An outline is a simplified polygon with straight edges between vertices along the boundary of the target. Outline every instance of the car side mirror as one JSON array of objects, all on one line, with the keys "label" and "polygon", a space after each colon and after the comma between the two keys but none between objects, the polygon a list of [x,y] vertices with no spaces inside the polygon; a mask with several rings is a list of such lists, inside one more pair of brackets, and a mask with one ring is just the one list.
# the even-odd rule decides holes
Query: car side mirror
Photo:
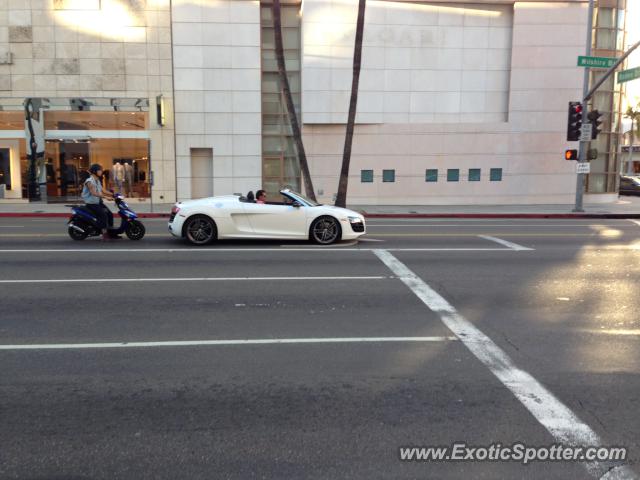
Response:
[{"label": "car side mirror", "polygon": [[293,207],[299,208],[303,206],[300,202],[294,201],[292,204]]}]

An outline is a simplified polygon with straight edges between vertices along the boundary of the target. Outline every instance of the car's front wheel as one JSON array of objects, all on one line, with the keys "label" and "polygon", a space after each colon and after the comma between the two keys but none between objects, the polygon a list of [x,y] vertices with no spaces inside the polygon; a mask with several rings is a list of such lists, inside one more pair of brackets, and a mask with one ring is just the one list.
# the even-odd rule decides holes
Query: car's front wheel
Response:
[{"label": "car's front wheel", "polygon": [[310,233],[311,240],[319,244],[328,245],[340,240],[341,236],[341,228],[338,220],[330,216],[324,216],[316,219],[311,226]]},{"label": "car's front wheel", "polygon": [[208,217],[202,215],[198,215],[187,219],[184,230],[185,234],[185,238],[191,243],[195,245],[205,245],[214,241],[217,237],[217,229],[214,221]]}]

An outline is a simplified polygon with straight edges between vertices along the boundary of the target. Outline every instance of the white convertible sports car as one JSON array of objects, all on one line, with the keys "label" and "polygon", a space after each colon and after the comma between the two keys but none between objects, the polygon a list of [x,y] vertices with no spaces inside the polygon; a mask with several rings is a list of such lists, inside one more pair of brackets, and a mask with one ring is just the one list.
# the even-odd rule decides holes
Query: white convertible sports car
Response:
[{"label": "white convertible sports car", "polygon": [[276,202],[254,203],[252,191],[246,196],[234,195],[222,196],[179,202],[172,209],[169,224],[169,231],[176,237],[185,238],[194,245],[205,245],[217,239],[308,239],[320,244],[330,244],[340,240],[351,240],[365,234],[365,221],[362,215],[354,211],[342,208],[317,204],[298,193],[286,189],[280,191],[281,198]]}]

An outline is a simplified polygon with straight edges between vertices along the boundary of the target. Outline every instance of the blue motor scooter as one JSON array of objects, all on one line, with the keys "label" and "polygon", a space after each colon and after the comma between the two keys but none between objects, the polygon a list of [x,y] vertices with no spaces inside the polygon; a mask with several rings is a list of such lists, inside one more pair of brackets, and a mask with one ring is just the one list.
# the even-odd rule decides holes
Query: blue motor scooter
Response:
[{"label": "blue motor scooter", "polygon": [[[91,210],[83,206],[72,206],[72,216],[68,223],[68,234],[73,240],[80,241],[92,236],[101,236],[101,231],[97,219]],[[119,235],[124,233],[130,240],[140,240],[144,237],[146,230],[143,224],[137,220],[138,216],[128,205],[120,193],[114,193],[114,199],[115,203],[118,208],[118,214],[121,219],[121,223],[119,227],[115,229],[109,229],[108,233],[113,236]]]}]

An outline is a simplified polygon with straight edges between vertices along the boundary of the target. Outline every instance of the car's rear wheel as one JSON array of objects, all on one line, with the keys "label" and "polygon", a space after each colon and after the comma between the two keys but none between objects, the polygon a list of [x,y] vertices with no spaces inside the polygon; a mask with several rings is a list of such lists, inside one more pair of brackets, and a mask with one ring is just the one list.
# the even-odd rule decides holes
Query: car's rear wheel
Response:
[{"label": "car's rear wheel", "polygon": [[186,239],[191,243],[195,245],[205,245],[214,241],[217,237],[217,229],[214,221],[209,217],[202,215],[197,215],[190,218],[186,221],[184,230]]},{"label": "car's rear wheel", "polygon": [[311,240],[318,244],[329,245],[341,239],[341,228],[338,220],[330,216],[323,216],[316,219],[311,225],[310,234]]}]

